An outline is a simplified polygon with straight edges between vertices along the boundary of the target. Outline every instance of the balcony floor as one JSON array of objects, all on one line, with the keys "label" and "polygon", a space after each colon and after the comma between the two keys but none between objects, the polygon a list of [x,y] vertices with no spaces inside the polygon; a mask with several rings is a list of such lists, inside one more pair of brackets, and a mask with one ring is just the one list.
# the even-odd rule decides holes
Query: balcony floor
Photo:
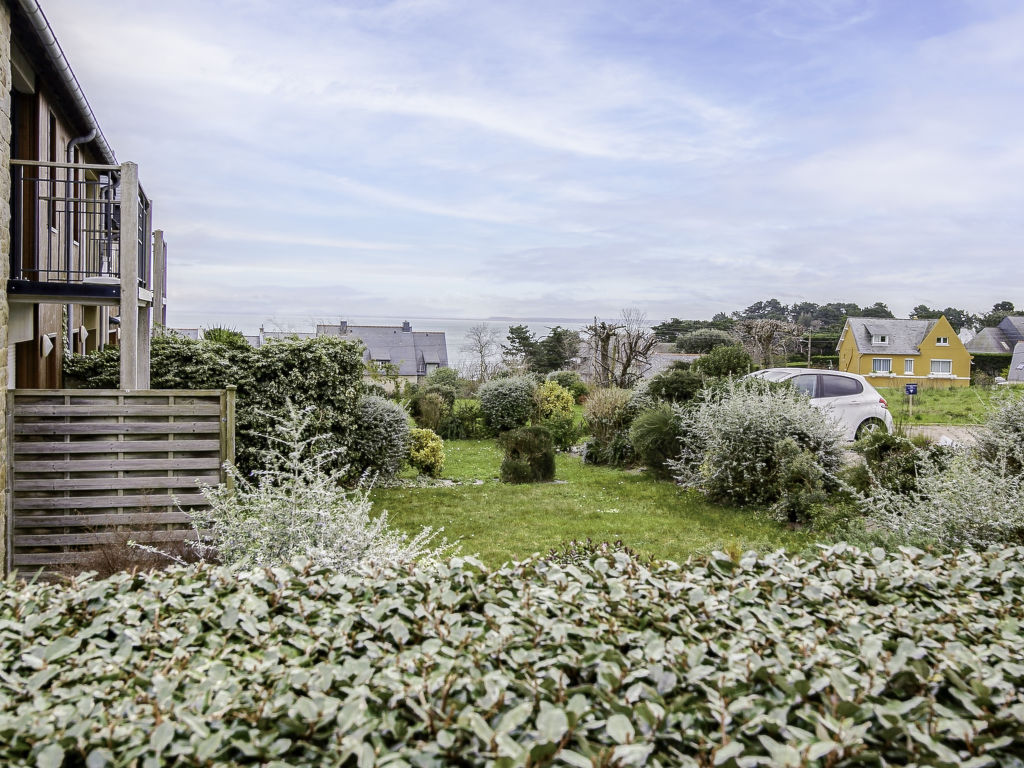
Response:
[{"label": "balcony floor", "polygon": [[71,303],[83,305],[102,305],[117,306],[120,301],[121,285],[100,283],[37,281],[20,279],[8,279],[7,284],[8,301],[12,303]]}]

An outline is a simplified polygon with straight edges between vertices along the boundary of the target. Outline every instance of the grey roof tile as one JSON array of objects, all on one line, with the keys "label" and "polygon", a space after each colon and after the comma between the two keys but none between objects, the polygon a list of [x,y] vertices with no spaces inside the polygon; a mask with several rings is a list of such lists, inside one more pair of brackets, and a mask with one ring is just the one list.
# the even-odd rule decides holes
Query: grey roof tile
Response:
[{"label": "grey roof tile", "polygon": [[[919,354],[919,346],[938,320],[916,320],[893,318],[874,318],[852,317],[848,319],[848,332],[853,334],[858,351],[863,354],[887,354],[906,355]],[[872,336],[887,336],[889,344],[872,344]]]},{"label": "grey roof tile", "polygon": [[983,329],[969,342],[965,345],[969,353],[988,354],[1010,354],[1013,350],[1013,346],[1002,329],[988,327]]}]

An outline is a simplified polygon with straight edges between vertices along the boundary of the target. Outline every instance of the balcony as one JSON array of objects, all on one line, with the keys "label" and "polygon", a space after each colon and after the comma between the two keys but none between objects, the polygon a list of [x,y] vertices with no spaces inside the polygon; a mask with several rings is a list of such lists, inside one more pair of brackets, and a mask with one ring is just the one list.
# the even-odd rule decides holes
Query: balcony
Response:
[{"label": "balcony", "polygon": [[132,301],[130,286],[134,286],[141,306],[152,302],[152,204],[138,183],[137,165],[128,162],[120,166],[16,160],[11,159],[11,256],[8,301],[31,303],[69,303],[91,305],[120,305],[123,292],[128,303]]}]

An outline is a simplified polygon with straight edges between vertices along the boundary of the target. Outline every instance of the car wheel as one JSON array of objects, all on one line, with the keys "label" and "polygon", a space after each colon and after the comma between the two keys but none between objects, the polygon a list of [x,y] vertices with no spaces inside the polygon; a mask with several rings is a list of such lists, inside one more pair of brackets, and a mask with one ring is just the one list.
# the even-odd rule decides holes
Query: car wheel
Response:
[{"label": "car wheel", "polygon": [[867,437],[876,431],[887,432],[886,424],[878,418],[870,418],[862,422],[858,428],[856,434],[856,439],[859,440]]}]

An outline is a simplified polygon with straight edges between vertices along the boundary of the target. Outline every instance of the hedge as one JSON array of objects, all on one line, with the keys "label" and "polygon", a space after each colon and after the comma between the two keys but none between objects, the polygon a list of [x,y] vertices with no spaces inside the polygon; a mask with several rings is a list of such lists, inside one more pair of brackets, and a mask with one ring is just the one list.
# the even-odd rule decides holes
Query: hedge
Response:
[{"label": "hedge", "polygon": [[7,765],[445,765],[692,766],[1017,765],[1024,736],[1024,548],[936,557],[917,550],[863,552],[840,544],[811,557],[713,554],[707,561],[646,566],[620,553],[572,566],[537,560],[489,571],[468,557],[434,569],[364,570],[348,575],[296,565],[250,572],[200,566],[60,585],[4,583],[0,614],[0,763]]},{"label": "hedge", "polygon": [[1008,354],[992,353],[972,353],[972,366],[973,370],[983,372],[991,376],[1003,376],[1010,365],[1013,357],[1012,353]]}]

